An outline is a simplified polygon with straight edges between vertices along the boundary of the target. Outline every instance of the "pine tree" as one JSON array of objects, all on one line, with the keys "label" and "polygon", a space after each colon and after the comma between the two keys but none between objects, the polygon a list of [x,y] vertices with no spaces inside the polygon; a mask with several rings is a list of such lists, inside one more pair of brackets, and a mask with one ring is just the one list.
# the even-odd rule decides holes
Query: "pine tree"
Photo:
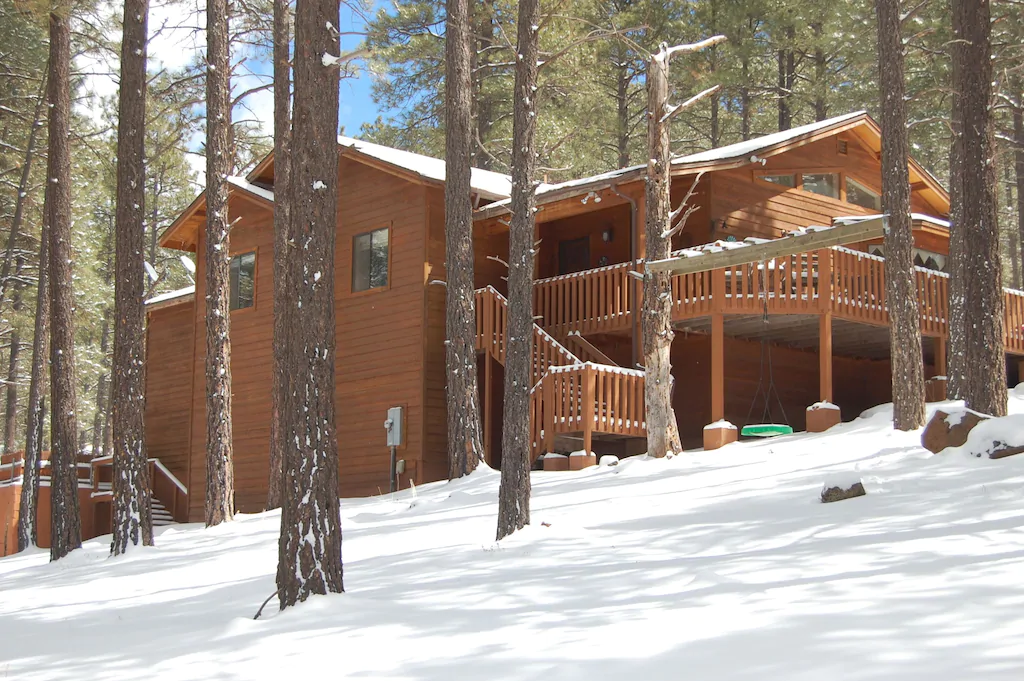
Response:
[{"label": "pine tree", "polygon": [[953,86],[959,124],[957,167],[960,175],[957,197],[962,203],[956,214],[961,222],[953,228],[962,232],[961,251],[963,282],[963,324],[965,381],[962,392],[968,408],[997,416],[1005,415],[1007,407],[1003,328],[1003,302],[999,249],[996,186],[995,150],[990,107],[992,94],[991,33],[989,0],[951,0],[956,46],[953,51],[955,62]]},{"label": "pine tree", "polygon": [[478,393],[475,335],[474,284],[470,152],[472,147],[471,126],[470,22],[468,0],[446,0],[446,95],[445,99],[446,141],[445,224],[446,246],[446,338],[448,454],[448,478],[454,479],[472,472],[483,458],[483,444]]},{"label": "pine tree", "polygon": [[289,48],[291,37],[291,18],[288,0],[274,0],[273,14],[274,128],[274,259],[275,265],[274,288],[274,333],[273,340],[274,368],[272,392],[272,416],[270,442],[270,464],[267,509],[280,508],[281,502],[284,452],[289,438],[285,437],[286,413],[290,408],[287,404],[291,392],[285,356],[287,335],[291,322],[288,316],[290,287],[289,278],[290,259],[287,254],[292,240],[289,235],[291,198],[290,178],[291,162],[290,153],[291,131],[290,102],[291,98]]},{"label": "pine tree", "polygon": [[[7,453],[14,452],[16,448],[15,443],[16,439],[18,398],[19,364],[21,345],[20,330],[16,322],[11,330],[8,369],[6,386],[3,451]],[[22,309],[22,285],[20,280],[24,267],[24,257],[18,256],[16,264],[14,290],[12,297],[12,310],[15,315],[19,315]]]},{"label": "pine tree", "polygon": [[143,304],[145,185],[144,149],[145,145],[147,35],[149,0],[125,0],[121,61],[117,147],[116,250],[114,353],[111,399],[113,448],[112,555],[125,554],[130,544],[151,546],[153,542],[151,494],[145,438],[145,314]]},{"label": "pine tree", "polygon": [[909,150],[909,133],[906,126],[906,115],[903,42],[899,0],[876,0],[878,26],[879,72],[882,96],[881,106],[882,146],[882,205],[888,216],[888,230],[885,236],[885,276],[890,325],[890,348],[894,427],[899,430],[913,430],[924,425],[925,402],[921,336],[917,289],[913,258],[914,243],[910,213]]},{"label": "pine tree", "polygon": [[522,0],[519,4],[513,97],[514,116],[513,123],[511,219],[509,231],[509,265],[502,453],[497,532],[499,540],[530,523],[530,482],[531,447],[529,432],[529,391],[532,386],[534,254],[536,189],[535,178],[537,158],[535,143],[537,120],[537,82],[538,76],[540,9],[539,0]]},{"label": "pine tree", "polygon": [[338,3],[331,0],[299,0],[296,5],[291,186],[294,195],[290,218],[296,243],[302,245],[290,258],[294,261],[288,283],[290,314],[302,322],[289,325],[285,357],[291,393],[285,404],[285,434],[298,436],[286,445],[277,585],[281,609],[305,600],[309,595],[343,592],[335,395],[335,250],[337,218],[339,156],[335,142],[338,123],[339,83],[337,70],[329,64],[340,48],[336,28],[339,23]]},{"label": "pine tree", "polygon": [[232,436],[229,277],[230,260],[229,241],[228,189],[227,178],[231,170],[230,49],[228,31],[228,0],[207,0],[207,125],[206,148],[207,170],[206,208],[207,214],[206,239],[206,447],[206,526],[213,526],[232,519],[234,510],[233,449]]},{"label": "pine tree", "polygon": [[70,75],[71,49],[70,3],[64,2],[56,5],[49,15],[50,47],[48,82],[49,120],[48,143],[48,162],[45,210],[50,242],[49,251],[51,418],[51,560],[58,560],[81,546],[81,523],[78,492],[78,463],[74,326],[73,263],[71,220],[71,157],[70,153],[71,87]]},{"label": "pine tree", "polygon": [[31,546],[37,545],[37,517],[39,486],[39,463],[41,458],[43,434],[45,379],[46,368],[45,363],[48,347],[49,296],[48,287],[49,238],[46,220],[44,221],[39,245],[39,269],[37,281],[32,353],[26,423],[25,452],[23,463],[23,478],[20,499],[18,527],[18,550],[22,551]]}]

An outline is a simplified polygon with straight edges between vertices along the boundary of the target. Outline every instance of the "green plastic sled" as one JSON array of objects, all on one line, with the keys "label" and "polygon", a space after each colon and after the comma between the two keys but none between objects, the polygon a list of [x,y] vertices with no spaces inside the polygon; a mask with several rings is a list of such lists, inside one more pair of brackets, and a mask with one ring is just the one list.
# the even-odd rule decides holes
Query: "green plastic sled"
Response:
[{"label": "green plastic sled", "polygon": [[780,424],[753,424],[742,427],[741,436],[752,437],[775,437],[775,436],[792,434],[793,430],[791,426]]}]

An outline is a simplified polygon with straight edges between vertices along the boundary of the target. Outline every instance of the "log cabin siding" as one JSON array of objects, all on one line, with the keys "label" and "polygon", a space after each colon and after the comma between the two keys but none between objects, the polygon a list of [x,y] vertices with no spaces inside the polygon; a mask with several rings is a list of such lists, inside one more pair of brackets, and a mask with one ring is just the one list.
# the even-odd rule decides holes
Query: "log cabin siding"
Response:
[{"label": "log cabin siding", "polygon": [[182,483],[186,483],[188,475],[189,424],[192,400],[192,360],[194,321],[194,302],[189,300],[174,305],[152,310],[147,315],[147,356],[159,358],[159,361],[147,363],[145,420],[147,452],[149,457],[159,459]]},{"label": "log cabin siding", "polygon": [[[444,342],[446,338],[446,287],[428,284],[424,290],[425,317],[423,390],[424,408],[424,444],[422,478],[426,481],[448,478],[447,451],[446,352]],[[427,196],[427,216],[425,277],[427,282],[435,280],[447,281],[446,262],[444,191],[438,188],[429,188]]]}]

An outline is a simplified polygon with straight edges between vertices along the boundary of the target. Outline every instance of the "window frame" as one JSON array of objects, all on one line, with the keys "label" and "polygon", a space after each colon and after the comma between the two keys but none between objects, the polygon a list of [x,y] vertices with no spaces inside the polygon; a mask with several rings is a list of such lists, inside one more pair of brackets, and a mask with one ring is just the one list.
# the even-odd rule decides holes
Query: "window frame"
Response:
[{"label": "window frame", "polygon": [[[229,314],[240,313],[257,309],[258,302],[257,285],[258,279],[259,257],[259,247],[257,246],[230,254],[229,265],[228,288],[229,286],[228,299]],[[232,262],[236,259],[250,254],[253,255],[253,281],[252,304],[248,306],[235,308],[231,308],[231,276],[230,271]]]},{"label": "window frame", "polygon": [[[393,224],[389,221],[387,224],[353,234],[350,242],[349,275],[348,280],[350,296],[360,296],[382,292],[390,290],[392,285],[393,241]],[[356,239],[363,236],[370,235],[376,232],[386,230],[388,236],[387,269],[387,281],[385,285],[359,290],[355,290],[355,278]]]},{"label": "window frame", "polygon": [[847,184],[851,181],[858,185],[864,190],[878,197],[878,207],[877,209],[853,203],[848,200],[845,201],[866,210],[875,210],[879,212],[883,211],[881,207],[882,203],[881,192],[877,192],[865,182],[853,176],[846,175],[844,181],[844,197],[849,195]]},{"label": "window frame", "polygon": [[[846,202],[846,172],[844,167],[822,167],[810,168],[806,167],[769,169],[765,168],[753,170],[752,174],[754,181],[759,182],[777,189],[781,188],[785,191],[800,191],[811,195],[836,201]],[[803,180],[803,174],[833,174],[838,176],[838,197],[833,197],[804,189]],[[767,175],[794,175],[795,187],[789,187],[762,179]]]}]

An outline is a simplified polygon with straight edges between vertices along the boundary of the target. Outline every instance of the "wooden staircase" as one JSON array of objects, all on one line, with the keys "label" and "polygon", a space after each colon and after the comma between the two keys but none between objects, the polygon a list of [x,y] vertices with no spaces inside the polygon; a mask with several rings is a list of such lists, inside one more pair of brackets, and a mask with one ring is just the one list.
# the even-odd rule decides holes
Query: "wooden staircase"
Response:
[{"label": "wooden staircase", "polygon": [[[584,450],[590,451],[594,435],[620,437],[646,437],[643,406],[644,376],[642,371],[629,370],[615,366],[583,361],[535,323],[533,329],[532,387],[530,401],[532,458],[553,450],[556,435],[582,434]],[[508,300],[492,287],[476,290],[475,298],[477,338],[476,351],[488,354],[504,367]]]}]

